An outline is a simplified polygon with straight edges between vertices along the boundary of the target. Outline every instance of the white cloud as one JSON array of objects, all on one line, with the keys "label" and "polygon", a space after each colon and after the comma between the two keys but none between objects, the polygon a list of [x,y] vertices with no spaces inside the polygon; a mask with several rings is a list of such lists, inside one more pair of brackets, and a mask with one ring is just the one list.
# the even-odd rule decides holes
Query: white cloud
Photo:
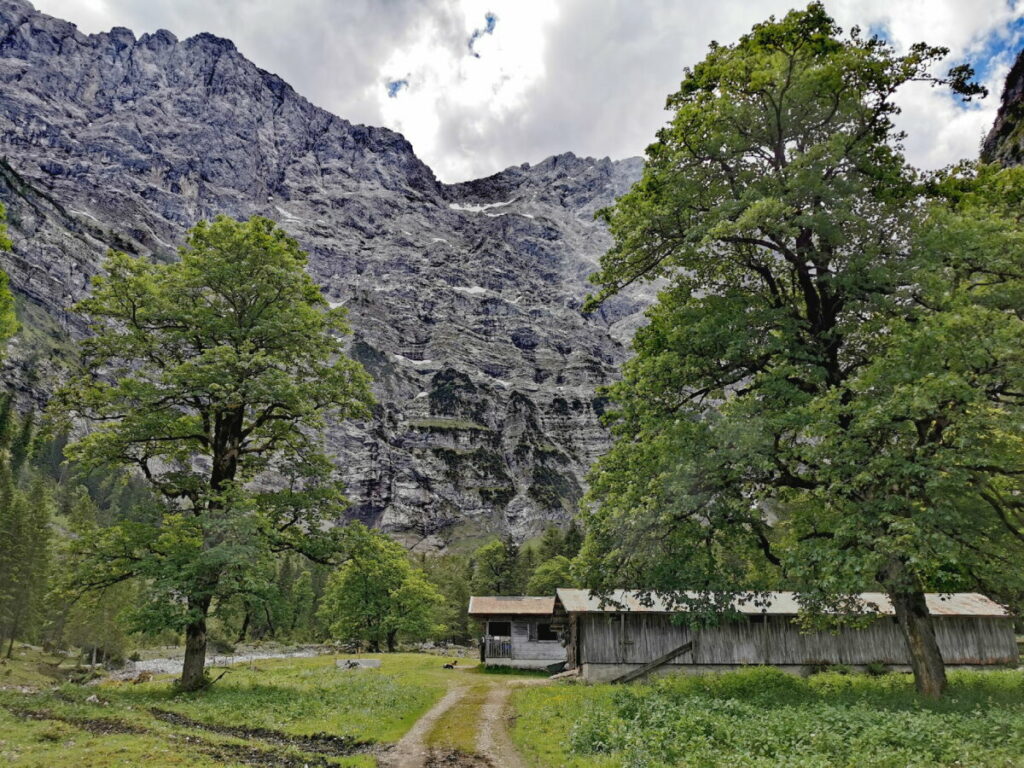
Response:
[{"label": "white cloud", "polygon": [[[482,176],[512,165],[566,151],[599,156],[623,157],[640,154],[666,119],[664,98],[678,87],[683,68],[704,57],[710,39],[728,44],[770,14],[783,15],[795,0],[570,0],[524,2],[520,0],[305,0],[286,3],[270,0],[34,0],[43,11],[75,21],[88,33],[122,24],[141,32],[165,27],[182,37],[206,30],[231,39],[258,65],[281,75],[312,101],[350,120],[402,130],[422,158],[447,182]],[[938,167],[977,153],[978,142],[993,121],[1003,78],[1019,45],[1023,0],[825,0],[840,24],[880,30],[900,50],[919,40],[951,48],[950,63],[973,58],[984,64],[991,97],[965,110],[939,89],[911,85],[900,94],[908,158],[924,167]],[[485,27],[488,12],[497,16],[492,33],[480,33],[469,50],[470,36]],[[407,81],[390,99],[388,82]]]},{"label": "white cloud", "polygon": [[977,157],[981,140],[992,126],[1005,78],[1022,41],[1014,23],[1024,18],[1024,1],[983,0],[935,2],[926,0],[832,0],[827,7],[843,25],[859,24],[864,28],[880,29],[898,51],[904,51],[914,42],[922,41],[950,48],[949,56],[937,70],[941,73],[953,64],[968,61],[974,64],[990,94],[988,98],[965,105],[952,98],[947,91],[921,83],[907,84],[897,96],[903,112],[895,123],[908,134],[905,143],[907,157],[914,164],[927,169],[939,168],[961,159]]},{"label": "white cloud", "polygon": [[[493,33],[481,33],[490,5],[480,0],[467,0],[458,6],[461,35],[452,43],[449,30],[432,23],[424,26],[418,38],[405,48],[395,50],[380,66],[379,82],[367,85],[368,96],[374,96],[383,123],[408,135],[421,155],[428,159],[445,153],[443,176],[471,177],[485,163],[496,169],[502,161],[501,153],[488,145],[497,140],[491,130],[493,122],[507,123],[529,109],[530,94],[545,80],[545,48],[549,27],[558,16],[554,5],[517,4],[504,7],[492,22]],[[449,150],[450,116],[458,116],[459,135],[473,137],[473,154]],[[379,84],[400,79],[409,84],[392,97]],[[479,36],[473,40],[471,53],[469,42],[475,31]],[[490,156],[486,161],[481,155],[482,151]]]}]

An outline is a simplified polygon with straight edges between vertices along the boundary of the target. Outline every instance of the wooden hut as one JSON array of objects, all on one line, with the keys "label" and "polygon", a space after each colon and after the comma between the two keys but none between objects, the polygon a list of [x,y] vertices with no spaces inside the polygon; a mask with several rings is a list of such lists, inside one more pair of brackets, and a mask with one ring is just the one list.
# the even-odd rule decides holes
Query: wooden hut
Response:
[{"label": "wooden hut", "polygon": [[524,668],[544,668],[566,661],[566,651],[562,644],[560,636],[553,626],[554,597],[521,596],[471,596],[469,606],[469,616],[483,623],[483,635],[481,639],[481,660],[490,665]]},{"label": "wooden hut", "polygon": [[[803,673],[814,666],[840,664],[857,668],[878,662],[895,669],[909,669],[908,653],[889,600],[883,593],[865,593],[859,596],[866,610],[878,616],[864,628],[844,628],[836,632],[803,632],[794,620],[800,607],[792,592],[772,592],[763,600],[734,603],[737,617],[712,628],[691,629],[656,595],[642,603],[637,592],[615,591],[604,600],[586,590],[558,589],[554,624],[566,633],[568,667],[578,668],[582,679],[596,682],[631,679],[653,672],[730,669],[745,665],[771,665]],[[1017,663],[1018,653],[1011,618],[1003,608],[979,593],[946,595],[928,594],[927,599],[943,659],[950,666],[972,666]]]}]

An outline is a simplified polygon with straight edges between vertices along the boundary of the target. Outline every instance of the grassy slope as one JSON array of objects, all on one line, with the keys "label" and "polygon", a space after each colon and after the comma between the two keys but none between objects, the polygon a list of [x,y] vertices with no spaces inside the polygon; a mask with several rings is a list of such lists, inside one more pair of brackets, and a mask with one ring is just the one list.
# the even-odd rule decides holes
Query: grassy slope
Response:
[{"label": "grassy slope", "polygon": [[513,736],[530,764],[543,767],[588,768],[725,765],[764,768],[783,765],[792,768],[891,768],[951,766],[1024,766],[1024,671],[952,672],[950,693],[940,703],[927,702],[915,695],[909,675],[847,676],[830,673],[802,680],[771,669],[756,669],[702,678],[677,677],[650,684],[617,687],[607,686],[562,685],[518,690],[513,700],[518,714]]},{"label": "grassy slope", "polygon": [[[384,743],[396,741],[445,691],[454,673],[442,669],[442,658],[416,654],[384,655],[381,670],[337,670],[333,658],[267,660],[234,668],[210,690],[199,694],[176,694],[167,680],[138,685],[115,683],[87,687],[68,685],[31,695],[14,690],[0,691],[0,765],[36,767],[66,765],[85,768],[125,765],[161,768],[172,766],[226,766],[262,764],[288,766],[319,765],[374,766],[373,758],[367,754],[344,757],[307,748],[300,737],[323,734]],[[208,726],[268,729],[274,734],[250,734],[211,730]],[[195,722],[168,722],[158,713],[175,713]],[[86,699],[95,693],[105,704],[88,703]]]}]

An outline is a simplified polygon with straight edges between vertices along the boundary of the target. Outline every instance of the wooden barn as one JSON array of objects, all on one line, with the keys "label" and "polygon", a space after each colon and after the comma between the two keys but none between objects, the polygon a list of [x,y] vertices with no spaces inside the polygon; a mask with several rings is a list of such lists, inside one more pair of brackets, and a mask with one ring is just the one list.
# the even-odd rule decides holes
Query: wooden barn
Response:
[{"label": "wooden barn", "polygon": [[469,605],[469,617],[482,622],[481,660],[490,665],[524,668],[543,668],[566,662],[566,652],[559,634],[553,626],[555,598],[528,596],[472,596]]},{"label": "wooden barn", "polygon": [[[729,669],[745,665],[770,665],[801,672],[818,665],[841,664],[856,668],[879,662],[895,669],[909,669],[907,650],[888,598],[881,593],[864,593],[859,597],[878,617],[865,628],[803,633],[794,620],[800,608],[792,592],[772,592],[767,600],[735,605],[741,617],[713,628],[692,629],[673,621],[673,614],[655,594],[652,606],[643,605],[635,592],[615,591],[605,603],[587,590],[558,589],[555,607],[555,624],[566,636],[568,667],[577,669],[585,681],[627,681],[654,672]],[[1018,662],[1018,652],[1011,618],[1003,608],[979,593],[926,596],[935,625],[939,646],[946,664],[953,666],[999,665]]]}]

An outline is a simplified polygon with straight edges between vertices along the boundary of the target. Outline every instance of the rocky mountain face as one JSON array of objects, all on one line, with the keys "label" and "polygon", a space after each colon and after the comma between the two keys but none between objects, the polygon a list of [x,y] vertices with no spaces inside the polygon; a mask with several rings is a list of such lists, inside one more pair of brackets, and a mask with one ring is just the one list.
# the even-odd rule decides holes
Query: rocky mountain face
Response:
[{"label": "rocky mountain face", "polygon": [[619,299],[591,318],[579,313],[588,275],[611,240],[592,214],[628,189],[641,173],[640,158],[617,162],[563,155],[463,184],[442,185],[401,135],[382,128],[354,125],[309,103],[279,78],[254,66],[229,41],[205,34],[181,41],[165,30],[137,37],[127,28],[86,36],[69,23],[39,13],[23,0],[0,0],[0,201],[7,206],[14,251],[0,256],[19,296],[26,331],[15,341],[3,376],[25,399],[45,400],[81,327],[66,308],[83,294],[108,247],[162,260],[173,259],[188,226],[222,212],[241,219],[260,214],[277,220],[310,253],[310,270],[332,304],[346,306],[355,332],[350,351],[372,374],[379,404],[372,422],[332,426],[326,438],[349,487],[353,516],[430,547],[496,532],[524,538],[575,509],[588,465],[609,445],[594,389],[613,380],[646,299],[639,295]]},{"label": "rocky mountain face", "polygon": [[985,163],[997,162],[1003,165],[1024,165],[1024,49],[1019,54],[1007,78],[1001,98],[1001,104],[994,125],[982,144],[981,158]]}]

